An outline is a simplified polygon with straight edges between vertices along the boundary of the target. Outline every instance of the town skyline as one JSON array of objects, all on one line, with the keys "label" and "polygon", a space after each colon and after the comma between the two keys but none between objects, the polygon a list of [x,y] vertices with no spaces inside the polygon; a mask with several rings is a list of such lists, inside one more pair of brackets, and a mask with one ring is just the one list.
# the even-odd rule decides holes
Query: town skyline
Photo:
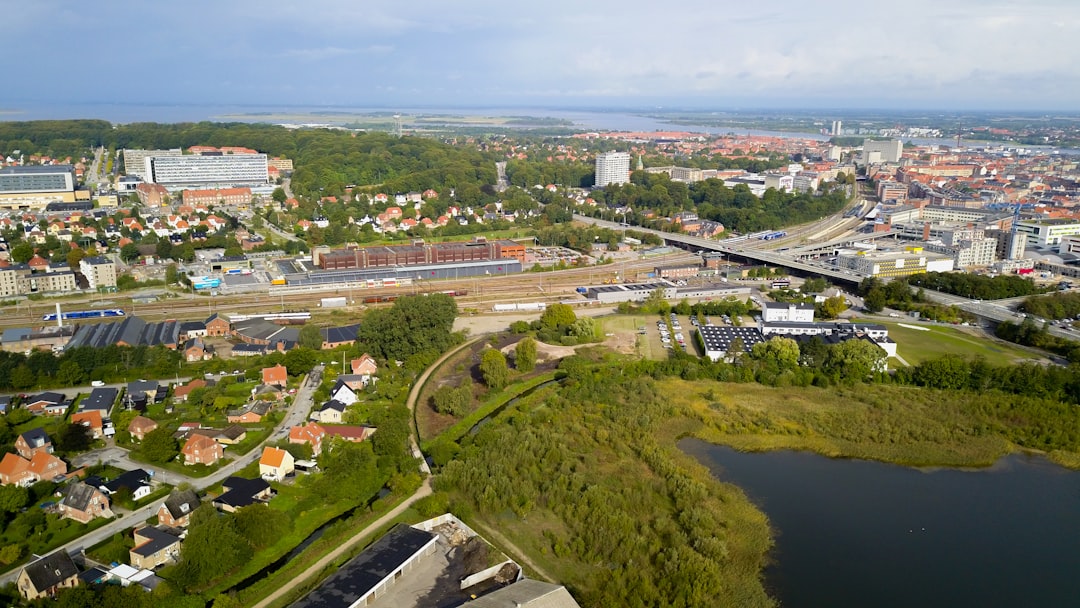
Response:
[{"label": "town skyline", "polygon": [[[1042,0],[1019,7],[1003,2],[908,3],[903,10],[841,2],[827,10],[792,2],[775,3],[766,14],[751,8],[689,2],[674,16],[668,7],[597,2],[583,8],[556,0],[540,16],[515,7],[477,1],[451,7],[425,1],[400,5],[378,2],[361,7],[330,1],[294,6],[239,2],[219,6],[197,1],[183,13],[142,3],[116,2],[84,13],[53,1],[12,6],[0,29],[10,49],[35,49],[9,68],[16,85],[0,95],[2,110],[23,110],[41,103],[217,104],[364,107],[486,107],[637,108],[659,105],[692,108],[858,108],[1065,111],[1074,109],[1080,78],[1070,66],[1080,31],[1080,7],[1056,0]],[[85,86],[71,87],[79,72],[57,79],[82,55],[98,60]]]}]

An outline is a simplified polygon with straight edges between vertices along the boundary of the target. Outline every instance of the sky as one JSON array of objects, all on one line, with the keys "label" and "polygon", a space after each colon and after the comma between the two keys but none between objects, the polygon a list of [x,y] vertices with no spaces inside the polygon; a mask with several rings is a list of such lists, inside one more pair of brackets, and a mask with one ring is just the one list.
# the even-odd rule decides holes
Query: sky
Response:
[{"label": "sky", "polygon": [[361,107],[649,107],[658,105],[722,109],[741,107],[1080,110],[1080,0],[912,0],[897,2],[774,0],[753,2],[726,0],[643,1],[639,0],[545,0],[538,2],[467,0],[263,0],[105,1],[0,0],[0,47],[6,55],[0,109],[22,108],[37,103],[91,103],[297,105]]}]

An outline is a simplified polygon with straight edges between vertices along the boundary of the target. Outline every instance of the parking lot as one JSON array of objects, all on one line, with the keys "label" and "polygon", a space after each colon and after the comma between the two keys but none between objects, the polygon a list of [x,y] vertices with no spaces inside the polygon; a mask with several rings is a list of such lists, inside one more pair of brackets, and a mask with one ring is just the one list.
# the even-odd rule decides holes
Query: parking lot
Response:
[{"label": "parking lot", "polygon": [[[650,323],[645,326],[645,333],[649,342],[650,349],[655,358],[661,358],[665,355],[657,355],[670,350],[681,349],[692,355],[701,356],[700,348],[695,337],[697,319],[689,316],[671,313],[665,316],[650,317]],[[722,320],[718,318],[711,321],[718,325],[723,324]]]}]

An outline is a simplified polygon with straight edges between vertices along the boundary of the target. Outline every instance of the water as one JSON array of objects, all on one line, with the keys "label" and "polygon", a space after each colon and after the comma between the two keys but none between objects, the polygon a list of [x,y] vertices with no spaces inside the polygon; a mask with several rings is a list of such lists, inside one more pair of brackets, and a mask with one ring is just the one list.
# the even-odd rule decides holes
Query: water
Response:
[{"label": "water", "polygon": [[941,469],[926,471],[867,461],[829,459],[815,454],[788,451],[746,454],[693,439],[683,439],[678,447],[707,466],[718,479],[739,485],[768,516],[776,534],[776,546],[765,574],[768,591],[787,607],[851,607],[1076,606],[1080,598],[1080,472],[1069,471],[1040,458],[1011,455],[986,470]]}]

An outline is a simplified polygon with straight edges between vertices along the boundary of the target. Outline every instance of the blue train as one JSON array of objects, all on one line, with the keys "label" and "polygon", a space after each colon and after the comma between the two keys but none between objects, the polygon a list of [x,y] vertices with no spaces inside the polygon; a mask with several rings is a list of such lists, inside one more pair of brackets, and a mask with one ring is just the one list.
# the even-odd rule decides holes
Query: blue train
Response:
[{"label": "blue train", "polygon": [[[80,311],[62,312],[62,320],[93,319],[98,318],[117,317],[121,317],[125,316],[125,312],[120,309],[105,309],[101,310]],[[42,316],[42,321],[57,321],[57,313],[51,313]]]},{"label": "blue train", "polygon": [[772,240],[782,238],[788,234],[784,231],[779,231],[777,232],[771,232],[764,235],[759,238],[762,240]]}]

